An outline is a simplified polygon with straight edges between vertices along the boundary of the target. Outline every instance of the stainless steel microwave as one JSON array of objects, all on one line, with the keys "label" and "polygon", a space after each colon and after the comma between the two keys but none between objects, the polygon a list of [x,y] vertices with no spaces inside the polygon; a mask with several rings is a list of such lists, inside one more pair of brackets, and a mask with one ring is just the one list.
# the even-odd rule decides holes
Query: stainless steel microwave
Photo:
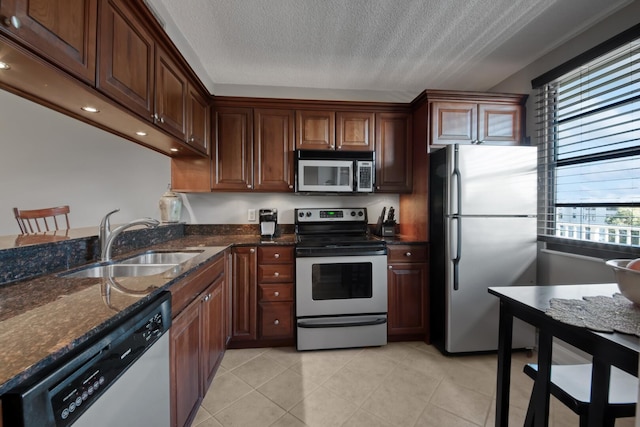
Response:
[{"label": "stainless steel microwave", "polygon": [[375,152],[322,151],[316,150],[296,150],[296,167],[295,190],[300,193],[370,193],[374,191],[375,168]]}]

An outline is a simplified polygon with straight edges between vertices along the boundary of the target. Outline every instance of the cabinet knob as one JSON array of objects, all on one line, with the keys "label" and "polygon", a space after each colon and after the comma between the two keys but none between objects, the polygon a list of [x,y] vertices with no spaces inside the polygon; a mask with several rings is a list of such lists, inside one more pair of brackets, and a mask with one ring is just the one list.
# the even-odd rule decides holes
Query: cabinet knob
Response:
[{"label": "cabinet knob", "polygon": [[411,257],[412,255],[412,253],[410,252],[406,252],[405,255],[407,257]]},{"label": "cabinet knob", "polygon": [[250,253],[255,253],[255,249],[253,248],[251,248],[250,251]]},{"label": "cabinet knob", "polygon": [[164,118],[160,116],[159,118],[159,122],[162,123],[166,122],[165,121]]},{"label": "cabinet knob", "polygon": [[280,323],[278,319],[275,319],[273,323],[275,324],[273,325],[279,325],[279,323]]},{"label": "cabinet knob", "polygon": [[274,294],[274,296],[278,297],[280,295],[278,291],[275,291]]},{"label": "cabinet knob", "polygon": [[15,29],[19,29],[21,26],[21,22],[20,20],[17,16],[13,15],[15,16],[7,17],[4,19],[4,23],[7,27],[11,27],[12,25]]},{"label": "cabinet knob", "polygon": [[211,296],[211,294],[207,294],[203,299],[204,302],[206,302],[210,300]]},{"label": "cabinet knob", "polygon": [[278,254],[277,252],[275,255],[274,253],[274,258],[278,259],[280,256],[279,252]]},{"label": "cabinet knob", "polygon": [[251,189],[253,187],[251,186],[253,185],[249,184],[248,183],[247,188]]},{"label": "cabinet knob", "polygon": [[279,272],[275,272],[274,275],[275,277],[279,277],[280,273]]},{"label": "cabinet knob", "polygon": [[388,267],[389,270],[392,270],[393,268],[392,264],[391,266],[390,264]]},{"label": "cabinet knob", "polygon": [[288,187],[289,189],[293,189],[295,187],[293,185],[289,185]]},{"label": "cabinet knob", "polygon": [[380,190],[381,187],[380,186],[376,186],[376,189],[379,190]]},{"label": "cabinet knob", "polygon": [[195,141],[195,137],[194,136],[190,136],[188,140],[189,142],[193,142]]}]

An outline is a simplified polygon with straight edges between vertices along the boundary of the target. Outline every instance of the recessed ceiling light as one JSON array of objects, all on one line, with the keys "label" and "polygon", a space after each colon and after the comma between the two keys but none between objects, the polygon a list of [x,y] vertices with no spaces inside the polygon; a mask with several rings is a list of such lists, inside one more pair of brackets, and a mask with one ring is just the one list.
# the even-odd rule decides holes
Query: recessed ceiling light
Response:
[{"label": "recessed ceiling light", "polygon": [[9,64],[0,61],[0,70],[9,70],[11,68]]},{"label": "recessed ceiling light", "polygon": [[92,113],[97,113],[100,111],[97,108],[89,106],[83,106],[85,107],[81,107],[81,109],[87,112]]},{"label": "recessed ceiling light", "polygon": [[170,151],[174,152],[178,152],[180,150],[177,148],[170,148]]},{"label": "recessed ceiling light", "polygon": [[147,132],[142,131],[138,131],[137,130],[136,135],[141,136],[147,136]]}]

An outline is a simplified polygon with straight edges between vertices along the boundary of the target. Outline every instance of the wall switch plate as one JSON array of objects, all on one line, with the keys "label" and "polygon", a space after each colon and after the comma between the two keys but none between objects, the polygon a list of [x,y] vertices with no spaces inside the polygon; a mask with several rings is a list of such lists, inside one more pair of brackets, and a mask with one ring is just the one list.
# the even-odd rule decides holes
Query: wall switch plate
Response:
[{"label": "wall switch plate", "polygon": [[256,209],[248,209],[248,221],[256,221]]}]

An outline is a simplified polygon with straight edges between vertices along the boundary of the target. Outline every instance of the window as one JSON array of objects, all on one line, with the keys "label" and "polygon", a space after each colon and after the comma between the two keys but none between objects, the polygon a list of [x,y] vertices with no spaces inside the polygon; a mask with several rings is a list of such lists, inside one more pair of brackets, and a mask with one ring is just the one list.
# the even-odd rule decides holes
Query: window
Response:
[{"label": "window", "polygon": [[544,236],[626,246],[638,246],[640,231],[640,43],[636,28],[635,38],[571,70],[564,69],[562,74],[537,85],[537,136],[540,149],[541,197],[539,205],[539,234]]}]

